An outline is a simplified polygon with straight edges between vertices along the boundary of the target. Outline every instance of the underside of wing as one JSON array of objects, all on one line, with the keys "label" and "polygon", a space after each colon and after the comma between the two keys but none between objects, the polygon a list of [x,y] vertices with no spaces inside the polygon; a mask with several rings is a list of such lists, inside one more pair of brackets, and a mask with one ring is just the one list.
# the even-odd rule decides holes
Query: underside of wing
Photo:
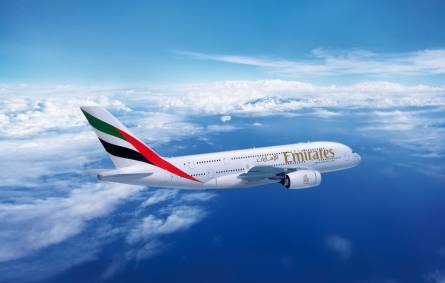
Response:
[{"label": "underside of wing", "polygon": [[254,166],[248,171],[239,175],[239,179],[240,178],[246,181],[256,181],[268,179],[269,180],[275,180],[279,181],[283,179],[287,173],[293,172],[297,170],[298,169],[288,168],[281,168],[270,166]]}]

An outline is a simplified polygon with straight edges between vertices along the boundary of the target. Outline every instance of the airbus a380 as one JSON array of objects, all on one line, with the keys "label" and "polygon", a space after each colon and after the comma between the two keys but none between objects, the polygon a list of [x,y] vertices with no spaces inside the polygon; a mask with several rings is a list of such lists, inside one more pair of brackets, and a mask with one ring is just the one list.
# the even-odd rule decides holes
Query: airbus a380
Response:
[{"label": "airbus a380", "polygon": [[302,189],[314,187],[321,184],[321,173],[343,170],[357,166],[361,160],[360,155],[352,151],[350,147],[340,143],[323,141],[302,143],[238,150],[173,157],[162,157],[136,137],[110,113],[101,107],[92,106],[80,107],[116,168],[96,170],[98,180],[129,184],[184,189],[219,189],[244,188],[273,183],[279,183],[288,189]]}]

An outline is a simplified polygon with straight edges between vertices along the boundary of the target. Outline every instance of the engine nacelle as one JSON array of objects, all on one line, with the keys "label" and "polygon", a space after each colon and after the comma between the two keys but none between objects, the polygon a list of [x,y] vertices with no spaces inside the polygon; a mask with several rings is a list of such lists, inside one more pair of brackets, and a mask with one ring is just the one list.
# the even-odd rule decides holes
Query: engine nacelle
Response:
[{"label": "engine nacelle", "polygon": [[290,189],[302,189],[309,188],[317,186],[321,184],[321,175],[318,171],[312,170],[301,170],[290,173],[288,173],[285,177],[281,182],[281,183],[285,188]]}]

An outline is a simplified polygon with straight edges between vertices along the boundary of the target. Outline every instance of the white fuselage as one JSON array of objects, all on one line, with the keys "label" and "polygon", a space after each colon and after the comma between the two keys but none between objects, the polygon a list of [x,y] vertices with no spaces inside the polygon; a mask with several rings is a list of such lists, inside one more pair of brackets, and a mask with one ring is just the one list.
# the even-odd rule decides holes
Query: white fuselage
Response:
[{"label": "white fuselage", "polygon": [[[201,188],[205,189],[232,188],[242,188],[277,182],[275,179],[265,179],[255,182],[242,180],[239,175],[248,172],[252,167],[263,166],[295,170],[304,169],[314,170],[322,173],[342,170],[356,166],[361,160],[360,156],[344,144],[333,142],[309,142],[302,143],[238,150],[165,158],[172,164],[181,169],[200,181],[198,182],[180,177],[158,167],[143,163],[129,168],[114,170],[100,177],[104,180],[125,183],[158,187],[189,189]],[[119,177],[113,177],[117,172]],[[144,171],[148,173],[143,175]]]}]

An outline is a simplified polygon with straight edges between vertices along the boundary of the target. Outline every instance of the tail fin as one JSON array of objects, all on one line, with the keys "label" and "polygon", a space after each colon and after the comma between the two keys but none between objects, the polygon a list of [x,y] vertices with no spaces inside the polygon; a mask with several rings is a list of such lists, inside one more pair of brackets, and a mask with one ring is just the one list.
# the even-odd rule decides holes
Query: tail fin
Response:
[{"label": "tail fin", "polygon": [[[94,106],[84,106],[80,108],[94,130],[102,145],[109,155],[115,167],[120,168],[135,165],[141,162],[150,163],[135,147],[126,139],[125,135],[133,137],[125,126],[116,119],[113,115],[103,108]],[[136,140],[143,145],[143,143],[136,139],[132,138]],[[156,155],[157,155],[154,151],[150,150]],[[148,148],[145,144],[144,146]]]},{"label": "tail fin", "polygon": [[117,168],[121,168],[143,163],[147,163],[187,179],[199,182],[199,181],[185,172],[175,166],[163,158],[129,132],[129,130],[122,124],[110,113],[106,110],[100,107],[92,106],[83,106],[81,109],[86,118],[93,128],[100,141],[112,160],[112,161]]}]

